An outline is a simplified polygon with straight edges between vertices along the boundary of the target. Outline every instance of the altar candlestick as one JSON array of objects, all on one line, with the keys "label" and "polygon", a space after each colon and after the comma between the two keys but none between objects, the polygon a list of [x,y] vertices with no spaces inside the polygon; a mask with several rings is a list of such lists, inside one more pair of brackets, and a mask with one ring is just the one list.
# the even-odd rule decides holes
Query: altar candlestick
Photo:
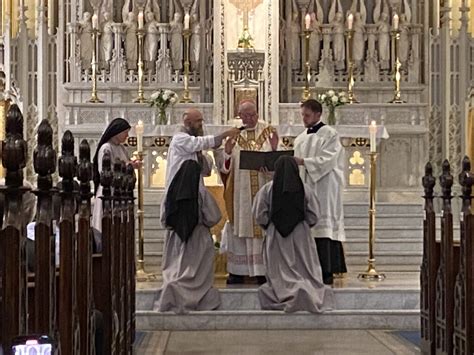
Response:
[{"label": "altar candlestick", "polygon": [[398,14],[395,13],[393,17],[393,26],[394,30],[398,30],[399,26],[399,18]]},{"label": "altar candlestick", "polygon": [[376,122],[374,121],[372,121],[369,127],[370,146],[370,152],[376,152],[376,137],[377,129]]},{"label": "altar candlestick", "polygon": [[142,152],[143,150],[143,140],[144,126],[142,121],[140,119],[135,127],[135,130],[137,138],[137,150],[138,152]]},{"label": "altar candlestick", "polygon": [[92,19],[92,25],[93,29],[98,29],[98,18],[97,14],[93,14]]},{"label": "altar candlestick", "polygon": [[138,27],[139,29],[143,29],[144,25],[144,15],[142,10],[141,10],[138,15]]},{"label": "altar candlestick", "polygon": [[309,14],[306,14],[305,19],[305,29],[308,30],[310,29],[311,18]]},{"label": "altar candlestick", "polygon": [[347,18],[348,29],[351,30],[353,29],[353,21],[354,17],[352,13],[350,13]]},{"label": "altar candlestick", "polygon": [[190,16],[187,12],[184,17],[184,28],[185,30],[189,29],[190,21]]}]

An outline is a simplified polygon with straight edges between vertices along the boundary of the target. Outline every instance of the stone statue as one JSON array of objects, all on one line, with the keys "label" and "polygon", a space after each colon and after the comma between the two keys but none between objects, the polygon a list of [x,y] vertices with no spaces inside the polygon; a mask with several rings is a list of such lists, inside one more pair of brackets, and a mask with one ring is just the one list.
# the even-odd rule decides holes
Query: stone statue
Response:
[{"label": "stone statue", "polygon": [[190,50],[190,60],[191,70],[195,71],[199,71],[200,54],[201,40],[200,36],[201,32],[201,27],[199,22],[198,15],[195,13],[191,15],[191,27]]},{"label": "stone statue", "polygon": [[102,27],[101,45],[102,53],[102,58],[105,66],[107,67],[112,58],[113,46],[114,40],[113,27],[113,23],[109,12],[106,12],[103,14],[104,20]]},{"label": "stone statue", "polygon": [[300,38],[301,25],[298,18],[298,12],[294,11],[290,22],[290,26],[291,46],[291,67],[294,71],[300,68],[300,52],[301,36]]},{"label": "stone statue", "polygon": [[129,12],[128,14],[127,21],[123,22],[125,34],[125,51],[127,68],[134,71],[137,67],[137,57],[138,53],[137,50],[138,46],[137,39],[137,27],[138,27],[134,12]]},{"label": "stone statue", "polygon": [[310,28],[312,31],[310,39],[310,67],[317,70],[320,57],[321,41],[321,34],[320,23],[317,18],[314,12],[311,15],[311,24]]},{"label": "stone statue", "polygon": [[158,22],[160,22],[161,18],[161,12],[160,7],[157,0],[147,0],[147,2],[145,6],[145,12],[152,12],[154,15],[155,20]]},{"label": "stone statue", "polygon": [[174,70],[178,70],[182,69],[183,55],[183,38],[182,34],[183,30],[182,16],[180,12],[175,12],[174,17],[170,24],[170,33],[171,51],[171,55],[172,65]]},{"label": "stone statue", "polygon": [[399,43],[399,59],[402,64],[402,65],[406,65],[409,55],[409,50],[410,42],[409,38],[410,26],[408,22],[405,14],[401,14],[400,16],[399,25],[400,36]]},{"label": "stone statue", "polygon": [[100,7],[99,18],[100,21],[100,14],[103,14],[103,20],[104,22],[108,20],[105,19],[105,15],[107,12],[110,16],[110,19],[114,18],[113,17],[112,15],[114,10],[113,7],[113,0],[103,0]]},{"label": "stone statue", "polygon": [[364,23],[360,13],[355,13],[354,18],[353,28],[354,32],[353,37],[353,49],[352,51],[354,64],[356,68],[361,68],[363,60],[364,60],[365,48],[366,35],[365,30],[365,23]]},{"label": "stone statue", "polygon": [[334,14],[334,19],[332,23],[332,29],[333,35],[332,44],[334,60],[336,70],[344,70],[345,66],[345,32],[344,17],[342,12],[338,12]]},{"label": "stone statue", "polygon": [[147,63],[148,68],[153,68],[155,62],[157,58],[158,45],[159,41],[159,32],[158,23],[155,19],[153,12],[147,12],[145,16],[146,16],[145,32],[146,33],[144,43],[145,52],[144,53],[144,59]]},{"label": "stone statue", "polygon": [[91,68],[93,44],[92,39],[92,29],[91,14],[88,12],[84,12],[82,22],[81,20],[79,24],[80,32],[80,49],[81,67],[86,70],[88,70]]},{"label": "stone statue", "polygon": [[378,53],[379,59],[380,69],[385,70],[390,69],[390,33],[391,29],[390,27],[388,15],[386,13],[382,13],[379,20],[377,24],[378,38]]}]

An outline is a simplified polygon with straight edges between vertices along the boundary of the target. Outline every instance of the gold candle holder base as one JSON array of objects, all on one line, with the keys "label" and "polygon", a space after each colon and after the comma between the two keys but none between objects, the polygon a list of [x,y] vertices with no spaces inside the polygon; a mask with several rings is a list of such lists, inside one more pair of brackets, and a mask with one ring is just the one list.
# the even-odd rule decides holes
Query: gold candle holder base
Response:
[{"label": "gold candle holder base", "polygon": [[93,95],[89,101],[87,102],[94,103],[103,103],[104,101],[100,99],[96,96]]},{"label": "gold candle holder base", "polygon": [[143,103],[147,102],[147,101],[144,96],[144,90],[143,86],[144,82],[144,71],[143,50],[144,30],[142,29],[138,29],[137,31],[138,43],[138,60],[137,64],[138,68],[138,94],[137,98],[132,101],[135,103]]},{"label": "gold candle holder base", "polygon": [[157,274],[151,273],[146,273],[144,267],[144,261],[142,260],[138,260],[137,262],[136,281],[139,282],[146,282],[157,281]]},{"label": "gold candle holder base", "polygon": [[378,273],[375,268],[375,259],[369,259],[368,262],[368,267],[367,271],[358,275],[358,279],[360,279],[370,281],[383,281],[386,277],[384,273]]}]

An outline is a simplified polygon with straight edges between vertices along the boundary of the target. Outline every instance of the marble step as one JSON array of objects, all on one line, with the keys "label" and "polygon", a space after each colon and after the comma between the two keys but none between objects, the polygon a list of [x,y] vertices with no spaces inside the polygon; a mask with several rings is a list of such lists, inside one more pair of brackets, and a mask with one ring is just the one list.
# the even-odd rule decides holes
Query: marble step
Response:
[{"label": "marble step", "polygon": [[[423,245],[422,240],[408,240],[397,238],[392,239],[388,239],[376,240],[375,247],[376,253],[380,252],[411,251],[422,252]],[[359,239],[348,239],[344,244],[344,248],[346,252],[364,252],[368,250],[368,238],[363,238]],[[145,240],[145,251],[150,252],[163,252],[164,238],[150,238]]]},{"label": "marble step", "polygon": [[152,310],[154,300],[157,294],[157,290],[137,291],[137,308],[136,317],[138,330],[170,330],[257,329],[417,329],[419,325],[419,289],[415,288],[389,289],[380,290],[376,289],[348,289],[335,289],[336,304],[334,310],[318,314],[312,314],[305,312],[299,312],[288,314],[281,311],[266,311],[260,310],[256,289],[241,289],[237,290],[225,289],[220,291],[222,304],[220,310],[212,311],[191,312],[185,315],[178,315],[169,312],[161,313]]},{"label": "marble step", "polygon": [[[401,310],[411,310],[419,308],[420,295],[418,287],[411,287],[385,288],[382,283],[380,286],[372,289],[368,288],[346,287],[348,288],[333,289],[335,296],[335,310],[382,310],[386,309]],[[241,311],[248,310],[260,310],[260,304],[258,299],[257,288],[235,288],[233,289],[220,289],[221,303],[219,310],[237,310]],[[152,310],[155,299],[158,297],[160,291],[158,288],[150,289],[137,290],[136,295],[136,310]],[[365,283],[360,283],[365,286]]]},{"label": "marble step", "polygon": [[[383,226],[404,226],[423,227],[423,214],[378,214],[377,212],[375,222],[376,227]],[[364,226],[368,227],[369,223],[369,218],[368,213],[361,213],[357,214],[344,214],[344,222],[345,226]]]}]

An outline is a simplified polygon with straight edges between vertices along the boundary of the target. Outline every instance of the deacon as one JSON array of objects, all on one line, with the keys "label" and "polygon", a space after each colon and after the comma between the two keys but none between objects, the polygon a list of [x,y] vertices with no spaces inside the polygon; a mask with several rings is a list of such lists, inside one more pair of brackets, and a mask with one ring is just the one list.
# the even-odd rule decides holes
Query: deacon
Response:
[{"label": "deacon", "polygon": [[163,284],[155,308],[161,312],[170,311],[180,314],[192,311],[212,310],[218,308],[220,304],[219,292],[213,287],[214,275],[213,269],[214,253],[214,245],[211,237],[210,228],[219,222],[221,215],[218,205],[212,196],[200,182],[202,180],[200,164],[194,160],[186,160],[181,165],[170,184],[163,204],[161,208],[161,223],[168,229],[165,240],[162,266]]},{"label": "deacon", "polygon": [[345,239],[343,208],[343,201],[342,197],[344,184],[343,164],[344,160],[344,152],[338,135],[335,129],[321,122],[322,106],[319,102],[313,99],[309,99],[301,104],[301,113],[304,125],[307,129],[296,138],[294,144],[294,158],[300,167],[300,175],[304,183],[308,184],[317,194],[320,210],[318,222],[312,231],[315,238],[322,269],[324,283],[329,284],[333,283],[333,273],[347,273],[342,243]]},{"label": "deacon", "polygon": [[222,249],[227,252],[227,269],[229,273],[228,284],[244,283],[244,276],[256,277],[259,284],[265,283],[265,270],[262,255],[262,247],[263,237],[261,228],[254,220],[251,213],[252,203],[257,192],[268,180],[265,172],[245,170],[239,169],[240,155],[240,150],[265,151],[277,150],[279,138],[275,130],[264,122],[259,122],[256,104],[252,101],[247,100],[240,103],[238,113],[245,129],[234,139],[230,138],[226,141],[224,151],[216,155],[216,162],[221,172],[227,176],[224,196],[228,217],[228,221],[224,227],[223,232]]},{"label": "deacon", "polygon": [[263,256],[266,269],[266,276],[267,282],[261,286],[258,291],[259,300],[262,309],[277,310],[282,310],[286,312],[307,311],[314,313],[318,313],[333,306],[333,294],[331,289],[323,284],[321,269],[315,243],[311,235],[311,228],[318,220],[319,211],[315,193],[308,185],[304,185],[299,175],[298,167],[293,157],[287,156],[281,156],[275,164],[275,170],[273,181],[269,182],[257,193],[253,207],[253,213],[257,222],[265,231],[265,239],[263,245]]},{"label": "deacon", "polygon": [[174,176],[181,166],[183,162],[190,159],[198,161],[201,165],[203,169],[203,175],[209,175],[212,165],[207,156],[203,155],[201,151],[213,148],[217,148],[221,145],[224,138],[238,135],[241,132],[235,127],[215,136],[209,135],[203,136],[203,123],[204,121],[202,113],[196,109],[188,109],[183,115],[183,126],[180,131],[173,136],[168,152],[167,159],[166,184],[165,192],[167,190]]}]

